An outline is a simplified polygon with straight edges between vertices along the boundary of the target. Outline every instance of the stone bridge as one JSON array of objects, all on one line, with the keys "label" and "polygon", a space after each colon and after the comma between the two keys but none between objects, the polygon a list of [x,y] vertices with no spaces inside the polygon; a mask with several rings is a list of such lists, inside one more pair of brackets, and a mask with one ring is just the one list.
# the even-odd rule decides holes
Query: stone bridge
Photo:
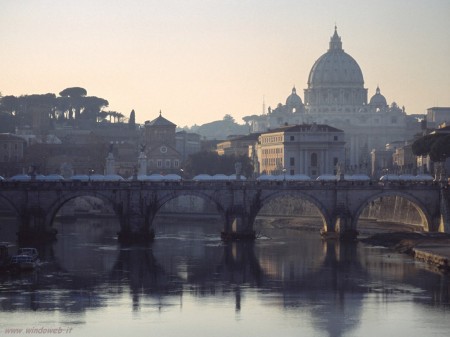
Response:
[{"label": "stone bridge", "polygon": [[344,237],[350,233],[356,233],[359,216],[365,207],[378,198],[386,196],[398,196],[409,200],[420,214],[424,227],[430,231],[450,232],[447,184],[402,182],[361,182],[339,181],[335,182],[303,181],[226,181],[200,182],[184,180],[175,182],[165,181],[154,182],[128,181],[107,182],[95,181],[82,182],[78,181],[34,181],[22,182],[4,181],[0,182],[0,202],[11,210],[17,217],[20,238],[43,238],[55,233],[52,224],[59,209],[70,200],[82,196],[91,196],[99,198],[112,205],[120,223],[119,239],[130,241],[150,240],[154,237],[153,220],[163,205],[169,201],[180,196],[191,195],[209,200],[214,204],[223,220],[222,238],[227,239],[237,239],[254,238],[255,234],[253,227],[254,221],[262,207],[275,198],[286,196],[307,200],[317,207],[321,215],[324,233]]}]

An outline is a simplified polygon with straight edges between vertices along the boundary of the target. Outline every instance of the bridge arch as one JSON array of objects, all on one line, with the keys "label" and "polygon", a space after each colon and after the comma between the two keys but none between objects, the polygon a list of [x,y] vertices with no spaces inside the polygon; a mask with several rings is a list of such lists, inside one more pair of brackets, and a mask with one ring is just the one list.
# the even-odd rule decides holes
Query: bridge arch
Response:
[{"label": "bridge arch", "polygon": [[259,204],[254,209],[251,213],[250,218],[251,222],[253,223],[263,207],[267,205],[271,201],[283,197],[290,197],[298,199],[303,199],[309,202],[314,205],[317,209],[322,220],[324,230],[327,230],[331,224],[331,213],[319,199],[306,193],[302,191],[292,190],[281,190],[279,191],[275,191],[261,196]]},{"label": "bridge arch", "polygon": [[19,216],[20,211],[16,205],[11,200],[11,198],[9,198],[6,196],[0,193],[0,203],[5,204],[6,204],[7,208],[13,212],[16,216]]},{"label": "bridge arch", "polygon": [[116,216],[119,216],[116,209],[114,200],[110,194],[96,191],[72,191],[70,192],[66,192],[59,195],[57,199],[53,202],[47,210],[46,227],[50,228],[53,224],[55,218],[59,210],[66,204],[71,200],[81,197],[94,197],[106,202],[111,205]]},{"label": "bridge arch", "polygon": [[225,214],[225,210],[222,204],[210,194],[199,191],[191,190],[183,190],[181,191],[175,190],[164,194],[160,197],[158,197],[158,201],[154,210],[154,215],[156,216],[162,207],[170,201],[183,196],[194,196],[210,202],[214,204],[219,214],[224,222],[226,217]]},{"label": "bridge arch", "polygon": [[357,223],[364,209],[368,206],[374,201],[381,198],[393,196],[397,197],[401,197],[409,201],[417,211],[422,221],[424,228],[428,231],[430,231],[432,224],[432,218],[425,205],[417,198],[411,194],[400,191],[382,191],[382,192],[374,194],[362,201],[356,210],[353,217],[353,228],[357,228]]}]

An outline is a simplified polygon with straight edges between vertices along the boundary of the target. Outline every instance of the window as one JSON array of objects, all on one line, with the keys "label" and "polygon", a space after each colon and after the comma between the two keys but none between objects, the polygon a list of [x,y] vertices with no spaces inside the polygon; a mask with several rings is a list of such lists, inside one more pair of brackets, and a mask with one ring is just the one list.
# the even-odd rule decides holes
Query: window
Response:
[{"label": "window", "polygon": [[311,166],[316,167],[317,165],[317,153],[312,153],[311,156]]},{"label": "window", "polygon": [[338,163],[338,159],[339,158],[335,157],[333,159],[333,166],[336,166]]},{"label": "window", "polygon": [[294,175],[295,174],[294,169],[291,169],[290,171],[290,175]]},{"label": "window", "polygon": [[170,159],[166,159],[165,162],[165,166],[166,168],[170,168],[171,167],[171,163]]},{"label": "window", "polygon": [[295,158],[294,157],[290,157],[290,166],[294,166],[295,164]]},{"label": "window", "polygon": [[175,159],[174,162],[174,167],[177,168],[179,167],[179,160]]},{"label": "window", "polygon": [[338,140],[338,136],[334,136],[334,141],[337,141]]},{"label": "window", "polygon": [[162,159],[158,159],[157,162],[157,166],[158,168],[162,168]]}]

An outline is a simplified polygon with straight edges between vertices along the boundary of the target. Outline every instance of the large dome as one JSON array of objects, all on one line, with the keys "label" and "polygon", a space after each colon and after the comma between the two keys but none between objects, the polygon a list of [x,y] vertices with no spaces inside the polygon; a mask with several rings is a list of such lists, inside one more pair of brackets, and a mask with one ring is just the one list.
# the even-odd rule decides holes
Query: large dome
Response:
[{"label": "large dome", "polygon": [[314,64],[310,72],[308,80],[308,88],[333,87],[352,87],[363,88],[364,84],[364,81],[361,69],[356,61],[342,49],[342,43],[335,26],[335,34],[331,37],[329,50],[318,59]]}]

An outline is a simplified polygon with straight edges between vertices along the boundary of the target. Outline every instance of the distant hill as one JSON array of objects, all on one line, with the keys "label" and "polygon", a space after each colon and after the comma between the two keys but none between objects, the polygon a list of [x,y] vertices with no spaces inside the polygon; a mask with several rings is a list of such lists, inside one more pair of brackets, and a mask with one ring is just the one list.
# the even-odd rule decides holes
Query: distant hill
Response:
[{"label": "distant hill", "polygon": [[230,115],[225,115],[223,120],[219,120],[207,123],[199,126],[195,125],[189,128],[185,127],[183,130],[196,133],[202,136],[202,138],[223,140],[224,139],[231,135],[245,135],[249,133],[249,126],[237,124],[234,120]]}]

